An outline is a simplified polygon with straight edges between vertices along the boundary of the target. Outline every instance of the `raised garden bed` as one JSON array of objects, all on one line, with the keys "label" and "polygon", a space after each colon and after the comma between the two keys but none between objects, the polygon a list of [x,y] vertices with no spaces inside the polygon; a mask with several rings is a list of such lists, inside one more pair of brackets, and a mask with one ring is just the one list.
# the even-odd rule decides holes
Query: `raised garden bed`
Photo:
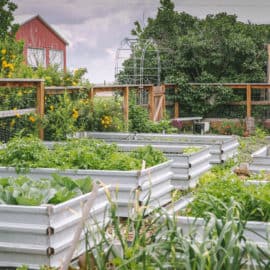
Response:
[{"label": "raised garden bed", "polygon": [[[201,239],[203,234],[204,228],[206,222],[203,218],[188,216],[177,215],[176,213],[180,210],[184,210],[187,205],[192,201],[191,197],[187,198],[181,199],[174,204],[174,209],[169,212],[170,213],[169,217],[175,219],[177,225],[182,229],[183,233],[187,235],[192,231],[196,231],[199,239]],[[256,244],[263,248],[267,248],[269,244],[269,238],[270,226],[270,222],[247,221],[244,234],[247,240],[251,241]]]},{"label": "raised garden bed", "polygon": [[[148,212],[171,201],[171,191],[173,187],[170,183],[172,175],[171,168],[172,161],[165,161],[166,159],[161,152],[156,153],[157,160],[152,161],[150,156],[147,162],[148,168],[143,169],[141,160],[126,154],[117,152],[116,146],[106,144],[102,142],[90,142],[90,140],[66,142],[65,144],[57,145],[55,150],[49,150],[44,146],[42,142],[35,140],[33,145],[29,146],[33,138],[27,139],[11,141],[3,151],[2,153],[5,157],[1,160],[7,167],[0,167],[0,176],[16,176],[20,167],[15,168],[7,165],[14,164],[14,159],[21,155],[25,160],[18,159],[19,165],[24,166],[28,165],[28,170],[19,170],[20,172],[30,176],[35,179],[49,176],[54,173],[71,177],[76,179],[82,177],[87,176],[111,186],[112,198],[118,205],[117,215],[127,217],[133,209],[134,203],[144,204],[149,198],[148,207]],[[45,168],[48,163],[52,168]],[[87,169],[93,166],[98,169]],[[44,156],[44,163],[42,158]]]},{"label": "raised garden bed", "polygon": [[[50,175],[55,173],[74,178],[79,178],[89,176],[93,179],[100,181],[103,183],[111,186],[112,198],[117,204],[118,208],[117,211],[117,215],[124,217],[128,217],[133,208],[134,204],[137,199],[135,197],[138,192],[138,203],[142,204],[148,200],[148,196],[150,196],[150,201],[148,204],[149,210],[148,212],[171,201],[171,191],[173,187],[170,183],[172,177],[171,166],[172,161],[168,161],[161,164],[142,170],[126,171],[94,170],[80,170],[70,169],[62,170],[51,168],[35,168],[26,173],[26,175],[34,179],[38,179],[44,177],[50,177]],[[16,168],[6,167],[0,167],[0,174],[2,177],[13,176],[17,176]]]},{"label": "raised garden bed", "polygon": [[125,133],[103,132],[82,132],[80,133],[75,133],[74,137],[79,138],[91,138],[102,139],[108,142],[125,143],[131,144],[132,143],[144,143],[169,144],[184,145],[193,145],[191,146],[200,145],[209,145],[211,157],[210,162],[213,164],[218,164],[224,162],[238,153],[237,149],[239,145],[237,137],[233,136],[207,135],[184,135],[176,134],[136,133]]},{"label": "raised garden bed", "polygon": [[[0,267],[19,267],[26,264],[31,269],[39,269],[41,265],[47,265],[53,267],[60,267],[69,250],[76,230],[80,222],[83,205],[88,199],[91,193],[87,193],[56,205],[48,204],[37,206],[9,205],[0,204]],[[85,246],[86,232],[90,231],[87,237],[90,248],[99,240],[98,235],[98,230],[106,226],[110,220],[109,215],[109,206],[104,188],[98,188],[98,192],[93,206],[90,210],[84,230],[76,247],[76,251],[73,255],[73,259],[85,252],[86,244]]]},{"label": "raised garden bed", "polygon": [[[197,183],[199,176],[211,168],[210,161],[209,147],[206,146],[194,147],[187,146],[165,145],[152,144],[152,147],[159,150],[163,152],[166,157],[173,160],[171,167],[173,174],[171,183],[175,188],[180,189],[186,189],[195,187]],[[117,144],[120,150],[126,152],[132,151],[137,148],[145,145],[138,142],[137,144]]]},{"label": "raised garden bed", "polygon": [[205,218],[209,218],[209,212],[218,219],[224,218],[230,205],[234,204],[235,206],[231,213],[234,213],[234,220],[241,220],[246,222],[244,234],[247,240],[251,241],[260,246],[265,248],[269,245],[270,219],[270,205],[268,200],[270,187],[270,184],[257,185],[248,184],[233,177],[225,180],[218,179],[204,183],[199,187],[193,195],[189,195],[174,203],[172,207],[169,210],[169,214],[176,219],[178,225],[180,226],[184,233],[189,233],[192,225],[192,229],[198,232],[197,236],[200,238],[204,230]]},{"label": "raised garden bed", "polygon": [[250,171],[254,173],[258,173],[262,171],[269,172],[270,172],[270,150],[269,146],[264,146],[252,154],[252,161],[249,167]]}]

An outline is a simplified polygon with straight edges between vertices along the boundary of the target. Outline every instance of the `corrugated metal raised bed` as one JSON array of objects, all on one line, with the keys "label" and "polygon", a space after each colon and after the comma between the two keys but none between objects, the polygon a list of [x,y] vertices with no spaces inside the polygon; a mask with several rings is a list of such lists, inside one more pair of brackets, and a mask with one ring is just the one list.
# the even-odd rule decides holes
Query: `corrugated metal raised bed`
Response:
[{"label": "corrugated metal raised bed", "polygon": [[[172,177],[171,167],[172,161],[168,161],[163,163],[143,170],[125,171],[95,170],[80,170],[70,169],[62,171],[62,170],[50,168],[42,168],[32,169],[26,174],[32,178],[37,179],[44,177],[50,177],[51,174],[56,173],[77,179],[85,176],[89,176],[94,180],[102,181],[103,183],[111,186],[112,196],[118,206],[117,215],[124,217],[128,217],[134,205],[136,192],[137,194],[139,190],[139,203],[144,203],[150,195],[150,201],[148,207],[148,212],[171,201],[171,191],[173,187],[170,182]],[[2,177],[11,176],[16,176],[17,174],[14,168],[8,167],[0,167],[0,174]]]},{"label": "corrugated metal raised bed", "polygon": [[233,136],[209,135],[198,135],[176,134],[168,134],[146,133],[125,133],[103,132],[82,132],[80,133],[75,133],[74,137],[79,138],[91,138],[102,139],[108,142],[127,143],[148,143],[164,144],[189,145],[209,145],[211,157],[210,162],[214,164],[221,163],[234,156],[238,153],[237,149],[239,144],[237,137]]},{"label": "corrugated metal raised bed", "polygon": [[[210,155],[208,146],[201,146],[196,149],[194,153],[184,153],[185,149],[191,148],[189,146],[163,145],[152,144],[153,147],[163,152],[166,157],[173,160],[172,166],[171,166],[173,174],[171,183],[175,188],[180,189],[186,189],[191,188],[196,186],[199,176],[211,168],[210,161]],[[117,144],[121,151],[128,152],[133,150],[139,147],[145,146],[147,144],[140,144],[139,142],[136,144]]]},{"label": "corrugated metal raised bed", "polygon": [[249,170],[254,173],[258,173],[261,171],[263,171],[270,172],[270,150],[269,146],[264,146],[252,154],[252,161],[249,167]]},{"label": "corrugated metal raised bed", "polygon": [[[80,222],[82,211],[82,207],[89,197],[91,192],[57,205],[26,206],[10,205],[0,205],[0,267],[18,267],[23,265],[27,265],[32,269],[39,269],[41,265],[48,265],[54,267],[59,267],[68,252],[74,236],[77,227]],[[97,227],[103,228],[109,221],[109,204],[107,200],[104,188],[100,188],[93,206],[90,210],[89,217],[85,226],[85,230],[89,230],[89,245],[93,247],[94,237],[98,237]],[[85,251],[85,235],[86,231],[84,231],[77,246],[76,251],[73,255],[73,259]]]},{"label": "corrugated metal raised bed", "polygon": [[[187,196],[181,199],[175,203],[173,208],[169,210],[169,217],[175,219],[178,226],[180,226],[184,234],[188,234],[192,230],[197,232],[197,236],[200,238],[203,233],[203,229],[205,222],[203,218],[199,218],[183,216],[178,216],[174,214],[178,211],[185,208],[193,199],[192,196]],[[253,242],[263,248],[269,248],[269,240],[270,224],[269,222],[247,221],[245,230],[244,235],[248,240]]]}]

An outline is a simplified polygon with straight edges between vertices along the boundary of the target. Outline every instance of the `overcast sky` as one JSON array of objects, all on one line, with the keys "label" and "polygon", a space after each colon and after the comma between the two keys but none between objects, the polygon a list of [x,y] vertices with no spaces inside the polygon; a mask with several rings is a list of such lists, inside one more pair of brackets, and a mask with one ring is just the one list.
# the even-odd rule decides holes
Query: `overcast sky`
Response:
[{"label": "overcast sky", "polygon": [[[54,28],[58,31],[61,36],[69,42],[67,50],[67,61],[69,70],[81,67],[86,67],[88,71],[87,78],[93,83],[114,82],[115,58],[115,53],[121,42],[124,38],[129,37],[134,21],[138,20],[142,25],[146,21],[148,17],[154,17],[157,11],[159,4],[159,0],[56,0],[52,1],[36,0],[12,0],[19,6],[14,15],[40,15]],[[176,11],[184,11],[192,15],[203,18],[208,14],[214,14],[225,11],[229,14],[236,14],[239,20],[246,22],[270,24],[270,0],[174,0]]]}]

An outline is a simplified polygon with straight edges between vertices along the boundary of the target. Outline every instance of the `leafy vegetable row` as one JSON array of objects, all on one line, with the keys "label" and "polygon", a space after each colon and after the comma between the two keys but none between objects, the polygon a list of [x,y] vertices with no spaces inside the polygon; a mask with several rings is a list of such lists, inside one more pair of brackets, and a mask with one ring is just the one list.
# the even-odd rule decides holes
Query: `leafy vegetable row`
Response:
[{"label": "leafy vegetable row", "polygon": [[47,168],[58,168],[65,169],[69,168],[80,169],[116,170],[136,170],[141,168],[142,164],[142,160],[145,160],[147,168],[163,162],[167,160],[161,151],[154,149],[150,146],[143,147],[130,153],[120,153],[119,150],[115,144],[107,144],[103,141],[90,139],[83,139],[69,140],[64,143],[58,143],[54,144],[53,148],[49,149],[44,145],[42,141],[35,137],[29,136],[31,137],[18,137],[9,141],[5,148],[0,150],[0,165],[5,166],[10,166],[15,167],[20,170],[24,168],[36,168],[40,167]]}]

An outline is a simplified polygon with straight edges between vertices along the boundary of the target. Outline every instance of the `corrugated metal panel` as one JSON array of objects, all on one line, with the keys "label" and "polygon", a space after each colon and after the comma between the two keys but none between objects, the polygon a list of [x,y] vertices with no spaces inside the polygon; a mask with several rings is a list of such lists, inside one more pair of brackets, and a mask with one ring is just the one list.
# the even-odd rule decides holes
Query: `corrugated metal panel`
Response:
[{"label": "corrugated metal panel", "polygon": [[[0,267],[18,267],[25,264],[34,269],[38,269],[42,265],[48,265],[54,267],[59,267],[70,246],[72,242],[75,231],[80,221],[82,210],[82,206],[91,194],[86,194],[57,205],[27,206],[5,205],[0,205]],[[94,237],[98,237],[97,226],[104,227],[109,221],[109,205],[103,188],[100,188],[94,206],[90,211],[88,220],[86,224],[93,230],[91,236],[89,233],[89,242],[93,244]],[[85,231],[81,236],[81,240],[75,253],[74,258],[85,251]]]},{"label": "corrugated metal panel", "polygon": [[[172,180],[172,184],[175,188],[180,189],[186,189],[191,188],[196,186],[199,176],[211,168],[210,161],[211,156],[209,152],[209,146],[200,146],[199,151],[194,153],[188,154],[183,154],[183,152],[186,148],[191,146],[168,145],[170,144],[164,145],[152,144],[153,147],[163,152],[166,157],[173,160],[171,168],[173,173]],[[134,144],[117,144],[121,151],[126,151],[126,152],[134,150],[137,148],[146,145],[138,141],[138,144],[132,143]]]},{"label": "corrugated metal panel", "polygon": [[252,154],[252,161],[249,167],[250,171],[256,173],[263,171],[269,172],[270,170],[270,163],[269,146],[264,146]]}]

